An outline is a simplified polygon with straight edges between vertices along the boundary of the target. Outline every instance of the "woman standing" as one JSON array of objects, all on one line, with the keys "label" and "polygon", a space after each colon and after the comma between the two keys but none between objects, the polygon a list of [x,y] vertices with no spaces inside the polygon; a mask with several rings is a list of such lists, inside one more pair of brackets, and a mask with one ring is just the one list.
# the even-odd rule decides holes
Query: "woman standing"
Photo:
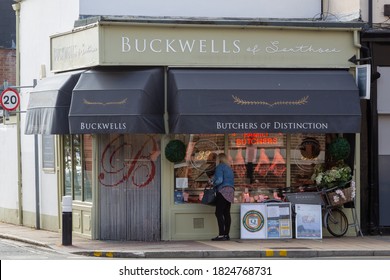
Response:
[{"label": "woman standing", "polygon": [[217,219],[219,231],[219,235],[211,240],[215,241],[221,241],[230,240],[229,234],[231,223],[231,219],[230,212],[231,204],[234,200],[234,174],[232,169],[229,163],[228,158],[225,153],[220,153],[217,158],[217,166],[215,170],[215,173],[211,180],[212,185],[216,189],[217,193],[216,200],[216,209],[215,214]]}]

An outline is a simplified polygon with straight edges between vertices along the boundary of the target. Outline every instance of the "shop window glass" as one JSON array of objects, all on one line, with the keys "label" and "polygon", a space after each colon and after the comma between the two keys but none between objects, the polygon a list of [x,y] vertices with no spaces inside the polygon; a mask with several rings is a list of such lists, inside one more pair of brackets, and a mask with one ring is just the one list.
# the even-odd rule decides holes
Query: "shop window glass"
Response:
[{"label": "shop window glass", "polygon": [[81,153],[81,149],[80,136],[78,135],[73,135],[73,188],[73,199],[76,200],[82,200],[82,196],[81,192],[82,186],[82,182]]},{"label": "shop window glass", "polygon": [[87,201],[91,202],[92,200],[92,136],[90,135],[83,135],[83,187],[84,185],[83,190],[84,200]]},{"label": "shop window glass", "polygon": [[223,152],[227,154],[230,159],[235,176],[235,203],[260,201],[266,197],[273,196],[274,190],[286,187],[286,135],[281,134],[261,133],[249,133],[247,134],[232,134],[228,135],[214,134],[178,135],[175,138],[184,142],[187,148],[185,159],[181,162],[175,164],[175,188],[174,197],[175,203],[199,203],[203,190],[207,185],[208,178],[213,174],[212,157],[216,154]]},{"label": "shop window glass", "polygon": [[207,185],[208,180],[213,174],[214,168],[213,163],[210,159],[215,155],[222,152],[225,152],[225,136],[222,134],[193,134],[189,135],[177,135],[176,139],[183,141],[186,146],[186,155],[183,161],[175,164],[174,169],[175,188],[174,195],[175,203],[199,203],[201,198],[202,191]]},{"label": "shop window glass", "polygon": [[91,183],[92,161],[92,137],[89,135],[66,135],[63,137],[64,155],[64,195],[71,195],[74,200],[85,201],[92,201],[92,187]]},{"label": "shop window glass", "polygon": [[228,135],[228,155],[231,159],[232,166],[235,174],[235,202],[244,203],[261,201],[267,198],[272,198],[275,191],[286,186],[286,176],[287,172],[286,157],[286,135],[279,133],[245,133],[243,134],[232,134]]},{"label": "shop window glass", "polygon": [[290,140],[291,138],[291,186],[297,186],[311,185],[314,183],[311,178],[314,171],[314,167],[319,164],[323,164],[325,162],[326,134],[292,134]]},{"label": "shop window glass", "polygon": [[64,195],[72,195],[72,150],[71,139],[71,135],[66,135],[63,137],[64,149]]},{"label": "shop window glass", "polygon": [[297,192],[301,186],[314,186],[315,184],[312,178],[315,166],[325,163],[327,159],[326,148],[330,143],[332,134],[293,134],[289,135],[280,133],[242,133],[225,135],[221,134],[205,134],[175,135],[176,139],[183,141],[186,147],[186,155],[184,161],[174,164],[174,199],[175,203],[200,203],[201,196],[210,176],[212,176],[214,167],[212,157],[217,154],[223,152],[228,155],[235,175],[235,203],[246,203],[262,201],[268,198],[278,198],[287,187],[295,187]]}]

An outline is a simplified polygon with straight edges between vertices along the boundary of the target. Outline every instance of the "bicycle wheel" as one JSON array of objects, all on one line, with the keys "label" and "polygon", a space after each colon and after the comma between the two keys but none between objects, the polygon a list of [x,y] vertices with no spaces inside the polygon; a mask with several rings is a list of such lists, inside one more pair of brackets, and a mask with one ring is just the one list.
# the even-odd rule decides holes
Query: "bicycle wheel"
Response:
[{"label": "bicycle wheel", "polygon": [[326,227],[331,234],[336,237],[340,237],[346,234],[349,224],[348,225],[348,220],[345,214],[340,209],[336,208],[331,208],[326,211],[324,219],[326,223]]}]

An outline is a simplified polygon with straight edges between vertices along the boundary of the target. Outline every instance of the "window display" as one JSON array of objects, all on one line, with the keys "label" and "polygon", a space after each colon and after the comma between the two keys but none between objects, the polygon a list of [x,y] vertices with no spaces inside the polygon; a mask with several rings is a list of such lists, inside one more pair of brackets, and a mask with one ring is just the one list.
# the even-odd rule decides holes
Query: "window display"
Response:
[{"label": "window display", "polygon": [[186,154],[183,160],[174,164],[174,200],[175,204],[190,203],[200,203],[203,191],[212,175],[215,168],[215,156],[222,152],[227,154],[235,175],[235,203],[246,203],[261,202],[267,199],[280,198],[280,192],[289,186],[313,185],[312,175],[315,167],[325,162],[326,134],[294,134],[290,135],[279,133],[238,133],[236,134],[202,134],[176,135],[175,140],[181,141],[186,146]]},{"label": "window display", "polygon": [[71,195],[74,200],[91,202],[92,200],[92,149],[92,135],[64,135],[63,138],[64,164],[64,195]]},{"label": "window display", "polygon": [[228,135],[216,134],[177,135],[177,139],[182,141],[186,146],[186,155],[183,161],[175,164],[175,203],[200,203],[203,189],[207,186],[208,180],[213,176],[216,155],[223,152],[228,155],[235,175],[235,202],[252,202],[267,198],[274,188],[284,187],[286,184],[286,163],[285,158],[286,154],[285,150],[286,137],[281,134],[254,134],[232,134]]},{"label": "window display", "polygon": [[312,177],[316,166],[325,162],[326,134],[294,134],[290,136],[290,147],[291,162],[290,167],[291,177],[291,181],[290,185],[293,186],[307,185],[314,184]]}]

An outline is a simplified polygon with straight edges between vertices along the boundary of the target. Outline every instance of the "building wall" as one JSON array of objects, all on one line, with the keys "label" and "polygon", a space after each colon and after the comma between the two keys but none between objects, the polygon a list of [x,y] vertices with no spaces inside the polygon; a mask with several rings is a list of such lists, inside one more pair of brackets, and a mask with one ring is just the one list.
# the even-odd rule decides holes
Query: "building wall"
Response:
[{"label": "building wall", "polygon": [[10,222],[17,223],[18,220],[17,211],[16,211],[18,203],[17,188],[17,175],[15,172],[17,169],[17,164],[16,157],[17,153],[16,148],[16,131],[14,125],[7,126],[0,123],[0,152],[1,156],[0,165],[1,180],[0,187],[0,221]]},{"label": "building wall", "polygon": [[[372,20],[373,24],[383,24],[388,26],[390,24],[388,16],[384,16],[384,5],[386,4],[390,4],[389,0],[369,0],[372,1]],[[369,20],[369,1],[365,0],[360,0],[361,13],[363,21],[368,22]]]},{"label": "building wall", "polygon": [[358,19],[360,16],[360,0],[350,0],[346,1],[330,0],[323,0],[323,11],[325,20],[344,21],[349,21]]},{"label": "building wall", "polygon": [[385,23],[389,24],[389,18],[388,16],[384,16],[384,5],[386,4],[390,4],[390,2],[387,0],[377,0],[373,1],[373,23],[380,24]]},{"label": "building wall", "polygon": [[[50,62],[50,43],[49,36],[54,34],[71,30],[75,21],[78,17],[78,0],[63,1],[59,0],[30,0],[20,2],[20,62],[20,86],[32,86],[34,78],[39,80],[44,73],[43,69],[47,69],[46,76],[53,75],[48,71]],[[35,226],[36,199],[35,194],[35,155],[39,156],[39,192],[41,223],[41,227],[45,229],[58,230],[58,206],[57,177],[55,173],[45,173],[41,167],[41,149],[35,154],[34,145],[34,135],[24,135],[24,122],[25,114],[21,113],[21,139],[22,169],[22,206],[21,213],[23,213],[22,224],[30,226]],[[0,125],[0,154],[8,161],[0,160],[0,175],[2,179],[0,186],[0,220],[18,223],[18,181],[17,152],[17,125]],[[20,90],[21,102],[21,111],[25,111],[27,107],[30,88],[26,87]],[[41,148],[41,136],[38,136],[39,146]]]},{"label": "building wall", "polygon": [[[4,111],[0,110],[0,190],[0,221],[14,223],[18,223],[18,214],[17,210],[18,197],[14,187],[17,186],[17,178],[13,171],[17,170],[16,159],[16,133],[14,125],[4,125],[2,116]],[[2,91],[4,81],[7,81],[9,85],[15,85],[16,81],[16,71],[15,64],[16,60],[15,43],[15,18],[14,13],[11,7],[12,1],[10,0],[5,0],[0,2],[0,91]]]},{"label": "building wall", "polygon": [[[39,79],[46,74],[48,76],[53,74],[49,72],[50,58],[50,45],[49,36],[72,29],[74,21],[78,18],[78,0],[67,1],[55,0],[31,0],[22,3],[21,11],[20,34],[20,50],[22,62],[20,72],[22,85],[31,85],[34,79]],[[35,161],[34,143],[34,136],[30,135],[24,135],[24,113],[21,117],[22,141],[22,155],[23,211],[28,213],[35,212],[36,204],[35,195],[30,195],[35,193],[35,173],[35,167],[32,163]],[[39,157],[40,211],[42,215],[42,226],[48,229],[57,229],[60,227],[49,217],[54,217],[58,216],[58,200],[57,177],[56,173],[47,173],[42,170],[41,150],[37,154]],[[23,112],[27,109],[28,99],[28,89],[26,89],[22,97],[21,104]],[[35,225],[35,215],[23,215],[27,218],[22,223],[29,225]],[[37,138],[39,142],[38,148],[41,149],[41,136]]]},{"label": "building wall", "polygon": [[[275,0],[271,6],[269,1],[265,0],[197,0],[199,1],[183,0],[179,1],[175,0],[146,0],[140,1],[112,0],[108,6],[106,1],[102,0],[80,0],[80,15],[101,15],[142,16],[160,16],[183,17],[214,17],[245,18],[315,18],[320,16],[321,8],[321,0]],[[300,9],[303,5],[306,9]]]},{"label": "building wall", "polygon": [[9,85],[15,85],[16,81],[16,53],[15,49],[4,49],[0,48],[0,82],[1,86],[2,84],[6,79],[8,81]]},{"label": "building wall", "polygon": [[[89,15],[154,16],[189,17],[243,18],[259,18],[298,19],[319,19],[323,10],[325,20],[348,21],[358,19],[360,15],[360,4],[359,0],[345,0],[341,1],[335,0],[279,0],[273,1],[271,5],[269,1],[265,0],[197,0],[199,1],[183,0],[179,1],[173,0],[159,1],[161,0],[147,0],[130,3],[125,0],[112,0],[108,6],[104,0],[80,0],[80,15]],[[323,2],[323,7],[320,6]]]}]

